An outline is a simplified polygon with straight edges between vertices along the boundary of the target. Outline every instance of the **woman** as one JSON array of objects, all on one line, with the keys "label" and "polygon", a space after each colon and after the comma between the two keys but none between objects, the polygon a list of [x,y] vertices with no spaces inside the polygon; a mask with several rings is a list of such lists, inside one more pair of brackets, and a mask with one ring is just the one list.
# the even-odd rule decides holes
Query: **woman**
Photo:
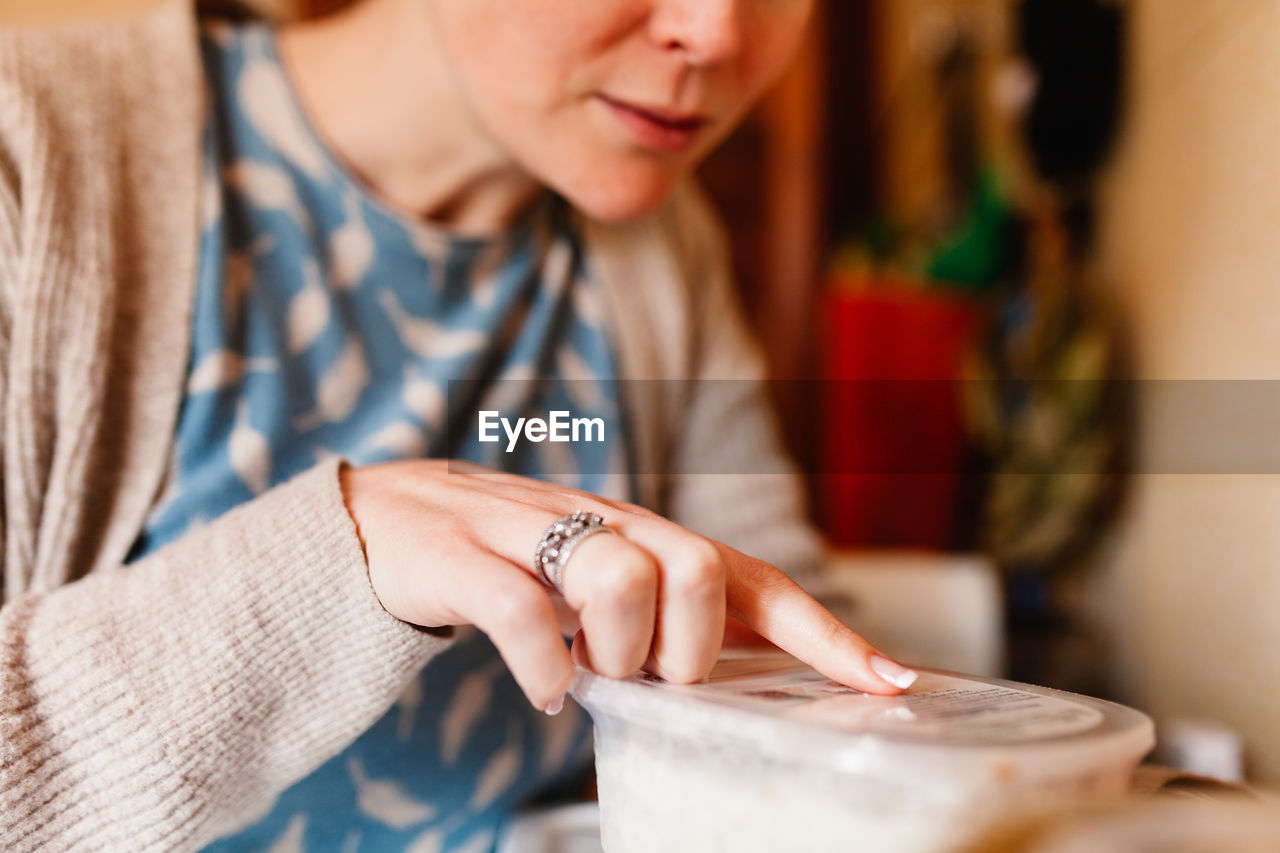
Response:
[{"label": "woman", "polygon": [[[173,0],[136,22],[47,33],[6,33],[0,46],[0,291],[3,295],[4,582],[0,629],[0,847],[24,849],[218,849],[488,849],[504,813],[578,768],[587,727],[579,711],[560,712],[572,675],[571,657],[611,677],[644,669],[675,681],[696,681],[713,665],[729,615],[842,681],[876,694],[903,690],[915,675],[869,647],[761,557],[799,571],[815,554],[794,478],[779,453],[758,385],[760,366],[734,307],[717,229],[684,175],[734,124],[792,54],[809,10],[808,0],[362,0],[331,18],[281,29],[196,22],[186,4]],[[479,416],[569,410],[605,424],[601,442],[503,444],[483,440]],[[539,547],[539,539],[576,511],[598,515],[608,531]],[[594,519],[557,535],[601,532]]]}]

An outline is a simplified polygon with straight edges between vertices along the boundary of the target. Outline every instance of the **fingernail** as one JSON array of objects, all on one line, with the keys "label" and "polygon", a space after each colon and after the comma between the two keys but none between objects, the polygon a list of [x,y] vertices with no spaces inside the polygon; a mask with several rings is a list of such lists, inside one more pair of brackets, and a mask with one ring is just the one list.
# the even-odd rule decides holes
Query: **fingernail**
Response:
[{"label": "fingernail", "polygon": [[548,716],[553,716],[557,715],[563,710],[564,702],[564,697],[563,695],[551,701],[545,706],[544,711]]},{"label": "fingernail", "polygon": [[869,664],[872,670],[887,683],[904,690],[910,687],[918,678],[918,673],[903,666],[887,658],[877,655],[870,657]]}]

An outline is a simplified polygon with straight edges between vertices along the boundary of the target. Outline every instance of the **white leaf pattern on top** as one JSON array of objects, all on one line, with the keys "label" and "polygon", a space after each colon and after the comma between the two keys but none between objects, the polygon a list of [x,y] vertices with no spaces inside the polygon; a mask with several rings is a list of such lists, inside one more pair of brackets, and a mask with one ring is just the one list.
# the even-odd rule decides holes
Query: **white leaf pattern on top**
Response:
[{"label": "white leaf pattern on top", "polygon": [[427,446],[427,437],[419,425],[404,421],[393,421],[369,437],[360,445],[360,455],[366,458],[379,454],[388,454],[399,459],[410,459],[421,458],[425,453]]},{"label": "white leaf pattern on top", "polygon": [[440,738],[440,754],[445,764],[454,764],[461,753],[467,736],[488,707],[493,695],[493,684],[501,671],[497,666],[492,666],[469,674],[460,681],[442,718]]},{"label": "white leaf pattern on top", "polygon": [[495,839],[495,832],[488,830],[481,830],[466,839],[454,848],[454,853],[487,853],[492,850]]},{"label": "white leaf pattern on top", "polygon": [[307,822],[305,814],[297,814],[290,821],[284,832],[270,847],[267,853],[302,853],[305,849],[303,843]]},{"label": "white leaf pattern on top", "polygon": [[215,171],[209,170],[202,178],[200,194],[201,221],[207,223],[216,221],[221,214],[222,186]]},{"label": "white leaf pattern on top", "polygon": [[496,303],[503,266],[508,259],[508,248],[499,243],[487,248],[477,260],[475,265],[473,283],[469,295],[474,305],[481,310],[491,309]]},{"label": "white leaf pattern on top", "polygon": [[420,369],[415,365],[406,365],[404,371],[404,383],[402,389],[401,398],[404,405],[423,425],[437,430],[443,421],[446,404],[445,393],[438,384],[422,375]]},{"label": "white leaf pattern on top", "polygon": [[288,214],[299,230],[305,230],[310,219],[297,196],[293,182],[284,171],[274,166],[245,159],[225,167],[222,174],[224,182],[243,196],[256,207],[268,210],[280,211]]},{"label": "white leaf pattern on top", "polygon": [[384,289],[378,293],[379,303],[394,326],[402,344],[420,358],[448,359],[472,353],[484,348],[490,337],[482,332],[470,329],[452,329],[425,318],[414,317],[405,310],[396,296],[392,291]]},{"label": "white leaf pattern on top", "polygon": [[288,349],[291,354],[301,353],[310,347],[329,325],[331,307],[329,293],[321,282],[318,268],[314,260],[308,258],[303,265],[304,284],[302,289],[291,298],[289,306],[287,323],[288,331]]},{"label": "white leaf pattern on top", "polygon": [[238,404],[235,425],[228,438],[228,450],[231,468],[252,493],[258,494],[267,490],[270,480],[271,461],[269,444],[265,436],[249,424],[247,402],[243,400]]},{"label": "white leaf pattern on top", "polygon": [[298,430],[308,431],[327,422],[337,422],[346,419],[355,408],[370,378],[362,343],[352,336],[347,342],[340,356],[325,372],[321,378],[316,391],[316,406],[311,412],[299,418],[296,423]]},{"label": "white leaf pattern on top", "polygon": [[472,810],[477,811],[483,810],[496,800],[498,796],[510,786],[520,773],[523,757],[520,725],[513,719],[509,724],[506,743],[491,757],[481,772],[477,781],[469,804]]},{"label": "white leaf pattern on top", "polygon": [[522,400],[528,394],[528,387],[538,379],[538,372],[532,364],[517,364],[506,369],[490,387],[486,388],[483,402],[484,408],[506,412],[517,412],[521,407]]},{"label": "white leaf pattern on top", "polygon": [[368,778],[359,759],[351,757],[347,764],[349,773],[357,791],[357,805],[362,813],[394,829],[404,829],[432,819],[437,812],[432,806],[418,801],[406,794],[396,782],[389,780],[375,780]]},{"label": "white leaf pattern on top", "polygon": [[[429,829],[413,840],[405,849],[405,853],[440,853],[445,850],[447,837],[457,831],[461,821],[453,820],[440,826]],[[453,853],[487,853],[493,849],[496,833],[491,830],[483,829],[450,848]]]},{"label": "white leaf pattern on top", "polygon": [[446,834],[445,829],[434,827],[426,830],[411,841],[405,849],[405,853],[443,853]]},{"label": "white leaf pattern on top", "polygon": [[351,289],[360,285],[372,265],[375,252],[375,243],[362,215],[359,200],[351,192],[341,194],[346,218],[343,224],[330,234],[329,241],[332,269],[330,278],[334,286],[343,290]]},{"label": "white leaf pattern on top", "polygon": [[276,361],[269,359],[246,359],[240,353],[226,349],[218,349],[207,354],[191,371],[187,381],[186,394],[191,395],[220,390],[238,383],[247,372],[270,372],[276,369]]},{"label": "white leaf pattern on top", "polygon": [[424,692],[421,679],[413,679],[397,700],[394,706],[399,715],[396,728],[397,739],[402,742],[410,738],[414,730],[415,716],[422,702]]}]

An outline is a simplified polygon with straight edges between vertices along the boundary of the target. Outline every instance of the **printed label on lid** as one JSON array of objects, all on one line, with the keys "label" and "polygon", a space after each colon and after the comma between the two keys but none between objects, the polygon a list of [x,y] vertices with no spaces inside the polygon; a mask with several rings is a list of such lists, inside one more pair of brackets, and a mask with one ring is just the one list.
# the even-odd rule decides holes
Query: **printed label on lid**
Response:
[{"label": "printed label on lid", "polygon": [[1051,739],[1082,733],[1099,725],[1105,719],[1101,711],[1081,702],[939,673],[924,672],[909,693],[894,697],[872,696],[830,680],[810,668],[786,656],[762,656],[757,653],[749,657],[726,654],[706,682],[690,687],[663,686],[700,699],[850,733],[870,733],[918,741],[975,746],[1021,743]]}]

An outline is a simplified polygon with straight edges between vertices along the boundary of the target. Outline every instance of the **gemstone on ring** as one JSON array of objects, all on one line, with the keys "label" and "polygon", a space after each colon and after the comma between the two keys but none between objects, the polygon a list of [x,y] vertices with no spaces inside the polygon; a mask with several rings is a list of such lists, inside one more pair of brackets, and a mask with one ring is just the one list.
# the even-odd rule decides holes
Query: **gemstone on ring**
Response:
[{"label": "gemstone on ring", "polygon": [[595,533],[613,531],[603,523],[601,515],[586,511],[578,511],[562,517],[549,526],[541,538],[535,551],[534,566],[536,572],[546,585],[563,594],[561,579],[564,567],[577,543]]}]

